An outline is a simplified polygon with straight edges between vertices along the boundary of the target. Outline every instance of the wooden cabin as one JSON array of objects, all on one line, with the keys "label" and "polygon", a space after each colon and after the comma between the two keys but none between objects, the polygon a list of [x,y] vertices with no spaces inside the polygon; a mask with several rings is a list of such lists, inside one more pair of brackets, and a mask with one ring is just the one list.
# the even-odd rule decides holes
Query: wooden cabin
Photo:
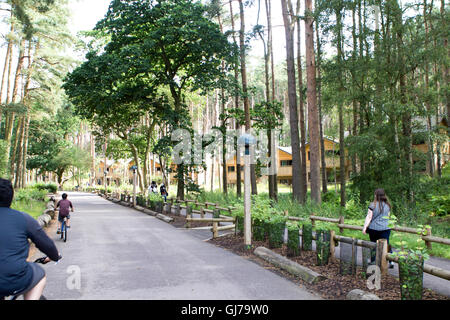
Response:
[{"label": "wooden cabin", "polygon": [[[100,160],[95,170],[95,184],[104,186],[105,182],[105,177],[107,186],[115,185],[119,186],[126,178],[126,175],[123,169],[124,168],[123,163],[110,160],[106,160],[106,164],[104,159]],[[106,175],[104,174],[106,170]]]},{"label": "wooden cabin", "polygon": [[[278,147],[277,154],[277,177],[278,183],[285,184],[292,184],[292,147]],[[327,176],[330,182],[334,180],[334,173],[336,170],[336,174],[338,177],[340,171],[339,152],[339,143],[328,138],[324,138],[325,152],[326,153],[325,157]],[[228,174],[227,179],[229,184],[236,184],[237,179],[236,168],[236,156],[227,160],[227,172]],[[307,178],[310,183],[310,144],[306,143],[306,155],[307,161],[306,165],[307,169]],[[349,179],[351,167],[350,159],[346,156],[345,165],[345,171],[346,179]],[[244,177],[243,166],[244,160],[242,156],[241,161],[241,180],[243,181]]]}]

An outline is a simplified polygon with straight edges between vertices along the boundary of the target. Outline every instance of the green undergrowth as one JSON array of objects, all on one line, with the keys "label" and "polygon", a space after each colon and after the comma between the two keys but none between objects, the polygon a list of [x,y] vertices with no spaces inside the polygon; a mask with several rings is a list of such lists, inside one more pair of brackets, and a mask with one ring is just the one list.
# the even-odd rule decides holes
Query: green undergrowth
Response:
[{"label": "green undergrowth", "polygon": [[[338,218],[342,215],[345,220],[345,224],[363,226],[369,202],[362,204],[355,200],[356,196],[349,194],[345,209],[339,205],[339,195],[332,191],[322,196],[323,201],[322,204],[318,205],[308,200],[306,204],[302,205],[292,199],[292,195],[288,193],[279,193],[277,203],[270,200],[267,193],[262,193],[252,196],[252,217],[264,220],[269,218],[274,215],[284,216],[284,214],[287,210],[289,216],[302,217],[308,220],[311,214],[318,216],[333,218]],[[412,210],[409,215],[399,211],[398,214],[393,209],[393,214],[400,217],[397,224],[403,226],[412,228],[416,228],[420,225],[429,224],[432,228],[432,235],[446,238],[450,237],[450,225],[446,219],[442,224],[443,219],[442,215],[434,217],[422,212],[418,213]],[[226,195],[219,191],[213,192],[204,192],[196,197],[191,196],[191,199],[196,199],[201,203],[207,202],[216,203],[223,207],[234,206],[233,216],[243,216],[244,211],[243,198],[238,198],[234,192],[230,192]],[[414,248],[417,246],[418,235],[392,231],[391,233],[390,242],[393,248],[400,248],[402,243],[407,245],[405,247]],[[333,230],[338,234],[345,236],[370,241],[368,234],[364,235],[361,231],[344,229],[343,234],[339,233],[338,224],[316,221],[315,225],[315,229],[321,228]],[[428,252],[431,255],[450,259],[450,247],[442,244],[432,243],[432,250]],[[435,188],[441,192],[441,188],[435,186]],[[426,207],[423,203],[422,207]],[[301,226],[302,222],[298,224]]]},{"label": "green undergrowth", "polygon": [[44,211],[46,207],[45,208],[45,204],[43,201],[33,200],[22,200],[18,201],[13,201],[11,208],[18,211],[24,212],[30,215],[35,218],[39,217]]}]

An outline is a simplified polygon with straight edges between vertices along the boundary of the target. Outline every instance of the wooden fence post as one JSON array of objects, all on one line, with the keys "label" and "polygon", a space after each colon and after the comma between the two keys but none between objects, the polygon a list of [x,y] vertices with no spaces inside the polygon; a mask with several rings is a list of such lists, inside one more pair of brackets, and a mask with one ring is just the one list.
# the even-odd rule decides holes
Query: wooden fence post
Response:
[{"label": "wooden fence post", "polygon": [[[186,218],[189,219],[192,217],[192,209],[189,207],[187,207],[186,210]],[[191,224],[189,220],[187,220],[186,224],[186,228],[190,228],[191,226]]]},{"label": "wooden fence post", "polygon": [[202,208],[200,212],[201,218],[204,218],[205,212],[204,214],[204,209]]},{"label": "wooden fence post", "polygon": [[217,238],[218,236],[218,222],[214,221],[213,224],[213,238]]},{"label": "wooden fence post", "polygon": [[335,261],[335,242],[334,238],[335,236],[335,232],[334,230],[330,230],[330,255],[331,261]]},{"label": "wooden fence post", "polygon": [[387,240],[385,239],[379,239],[378,241],[377,239],[376,258],[376,265],[380,268],[381,272],[382,275],[386,275],[388,270],[388,264],[387,257],[388,249]]},{"label": "wooden fence post", "polygon": [[[425,240],[425,244],[426,244],[428,250],[432,250],[432,242]],[[426,232],[426,236],[430,236],[432,235],[431,231],[431,227],[427,227],[429,228],[426,228],[427,234]]]},{"label": "wooden fence post", "polygon": [[[339,224],[344,224],[344,216],[340,216],[339,219]],[[344,230],[342,227],[339,227],[339,231],[341,235],[342,234]]]},{"label": "wooden fence post", "polygon": [[312,217],[316,214],[312,213],[310,216],[311,222],[312,227],[315,227],[315,221]]}]

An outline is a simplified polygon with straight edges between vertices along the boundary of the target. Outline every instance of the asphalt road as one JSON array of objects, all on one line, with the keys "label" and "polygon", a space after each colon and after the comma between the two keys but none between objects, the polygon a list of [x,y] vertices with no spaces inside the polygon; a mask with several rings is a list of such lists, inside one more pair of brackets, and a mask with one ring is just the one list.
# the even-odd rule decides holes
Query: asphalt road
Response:
[{"label": "asphalt road", "polygon": [[63,258],[58,264],[50,263],[44,266],[47,274],[47,284],[44,294],[49,299],[79,299],[83,300],[100,299],[104,300],[115,299],[126,300],[130,299],[189,300],[269,300],[308,300],[321,298],[258,265],[210,243],[205,242],[193,232],[178,229],[158,219],[135,210],[115,204],[95,195],[83,193],[69,193],[69,199],[74,203],[75,211],[72,216],[67,243],[62,242],[56,232],[52,235]]}]

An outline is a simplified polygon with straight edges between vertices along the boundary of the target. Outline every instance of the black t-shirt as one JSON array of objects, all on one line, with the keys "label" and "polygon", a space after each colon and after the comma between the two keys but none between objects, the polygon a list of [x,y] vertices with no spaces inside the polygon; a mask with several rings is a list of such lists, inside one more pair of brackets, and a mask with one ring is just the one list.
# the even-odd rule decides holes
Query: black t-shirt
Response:
[{"label": "black t-shirt", "polygon": [[35,244],[38,249],[55,262],[59,259],[58,251],[53,241],[47,235],[38,222],[29,215],[6,207],[0,207],[0,296],[4,296],[11,295],[26,289],[32,280],[33,272],[27,260],[29,252],[29,239]]}]

